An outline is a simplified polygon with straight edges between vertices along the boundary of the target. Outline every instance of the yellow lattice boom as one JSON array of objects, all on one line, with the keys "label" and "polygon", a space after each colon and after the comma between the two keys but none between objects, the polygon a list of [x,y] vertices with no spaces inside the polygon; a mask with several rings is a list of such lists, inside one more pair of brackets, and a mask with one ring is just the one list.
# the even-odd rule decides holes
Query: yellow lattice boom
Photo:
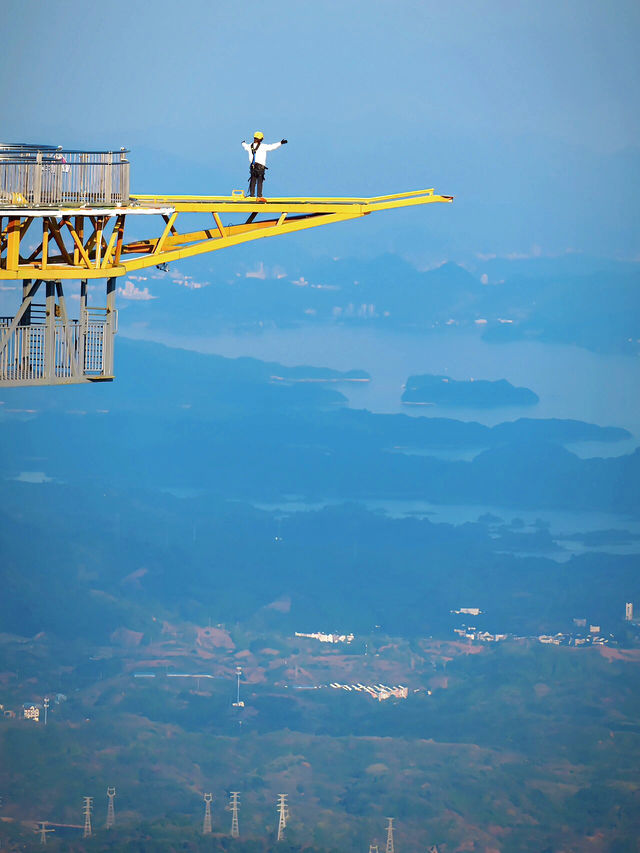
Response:
[{"label": "yellow lattice boom", "polygon": [[[438,194],[432,189],[369,198],[271,198],[262,203],[238,193],[228,196],[168,196],[132,195],[126,207],[68,206],[47,209],[31,207],[27,204],[0,206],[0,280],[78,280],[124,276],[133,271],[214,251],[257,239],[287,234],[332,223],[353,220],[378,211],[442,202],[449,203],[453,197]],[[143,216],[162,222],[148,238],[127,241],[125,235],[126,220]],[[188,214],[204,214],[211,217],[211,226],[191,230],[181,227]],[[224,224],[223,220],[229,216],[245,220],[235,224]]]}]

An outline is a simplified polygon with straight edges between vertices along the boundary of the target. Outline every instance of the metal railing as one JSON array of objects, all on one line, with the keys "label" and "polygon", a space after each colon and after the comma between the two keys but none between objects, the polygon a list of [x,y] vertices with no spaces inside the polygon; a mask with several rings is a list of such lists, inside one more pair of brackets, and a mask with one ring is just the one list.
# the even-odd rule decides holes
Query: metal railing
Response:
[{"label": "metal railing", "polygon": [[126,150],[99,152],[67,151],[46,146],[10,145],[0,145],[0,207],[53,207],[69,205],[78,206],[122,206],[129,204],[129,163]]},{"label": "metal railing", "polygon": [[[78,320],[70,320],[66,323],[57,322],[51,339],[47,336],[51,334],[45,324],[18,326],[10,335],[7,344],[0,352],[0,382],[35,382],[56,379],[70,379],[84,377],[98,378],[112,374],[112,365],[106,364],[106,322],[90,316],[84,327]],[[1,317],[0,322],[0,340],[3,340],[12,318]]]}]

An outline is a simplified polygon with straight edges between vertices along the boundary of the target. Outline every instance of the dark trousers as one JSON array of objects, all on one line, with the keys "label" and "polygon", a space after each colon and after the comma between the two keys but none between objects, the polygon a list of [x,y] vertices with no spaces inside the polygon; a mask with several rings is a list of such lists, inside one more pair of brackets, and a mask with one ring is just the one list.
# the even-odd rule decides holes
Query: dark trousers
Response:
[{"label": "dark trousers", "polygon": [[258,197],[261,197],[263,192],[263,184],[265,177],[265,167],[260,164],[251,164],[250,168],[249,191],[249,196],[253,197],[255,195],[256,185],[257,183],[257,193]]}]

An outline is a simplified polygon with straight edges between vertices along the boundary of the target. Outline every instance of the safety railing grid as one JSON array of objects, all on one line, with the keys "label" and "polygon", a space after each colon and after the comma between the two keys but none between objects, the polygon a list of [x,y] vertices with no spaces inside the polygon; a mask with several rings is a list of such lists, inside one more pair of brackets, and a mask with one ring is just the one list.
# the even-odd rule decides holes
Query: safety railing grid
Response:
[{"label": "safety railing grid", "polygon": [[[87,376],[105,376],[104,347],[106,326],[104,322],[87,322],[84,336],[80,323],[75,320],[67,323],[57,323],[55,327],[53,346],[53,377],[60,379],[73,377],[74,373]],[[45,325],[28,325],[17,327],[10,335],[6,345],[0,352],[0,381],[34,381],[47,379],[47,362],[46,358],[47,330]],[[0,341],[4,340],[11,318],[0,318]],[[78,370],[74,371],[74,364],[77,360]]]},{"label": "safety railing grid", "polygon": [[[44,360],[45,330],[44,326],[20,326],[11,333],[7,344],[0,353],[0,380],[35,380],[44,378]],[[4,339],[6,332],[3,324],[0,328],[0,339]]]},{"label": "safety railing grid", "polygon": [[102,375],[104,368],[104,324],[98,323],[88,323],[85,341],[84,370],[85,374]]},{"label": "safety railing grid", "polygon": [[123,206],[129,203],[129,164],[124,152],[56,152],[53,156],[49,151],[17,157],[12,154],[10,158],[0,155],[0,205],[14,207],[26,206],[43,207],[70,205],[95,206]]}]

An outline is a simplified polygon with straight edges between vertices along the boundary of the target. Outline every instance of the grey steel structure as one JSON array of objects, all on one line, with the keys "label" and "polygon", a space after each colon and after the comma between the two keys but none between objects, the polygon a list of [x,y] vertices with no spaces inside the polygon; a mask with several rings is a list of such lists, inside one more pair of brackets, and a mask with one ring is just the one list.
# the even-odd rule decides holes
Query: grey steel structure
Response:
[{"label": "grey steel structure", "polygon": [[95,206],[128,205],[129,199],[130,173],[127,152],[123,147],[119,152],[107,151],[78,151],[39,145],[17,144],[9,145],[0,143],[0,205],[25,204],[36,208],[69,205]]},{"label": "grey steel structure", "polygon": [[[69,262],[74,254],[87,255],[86,247],[81,245],[85,217],[94,227],[94,251],[97,264],[104,249],[103,229],[107,218],[129,204],[129,163],[126,150],[94,152],[67,150],[49,145],[14,144],[0,143],[0,252],[7,250],[10,239],[9,226],[3,232],[1,215],[19,212],[21,217],[20,241],[34,221],[42,223],[42,241],[34,256],[42,255],[43,268],[56,263],[50,247],[59,252],[62,265]],[[88,304],[88,279],[80,279],[78,319],[71,319],[62,281],[49,277],[45,280],[22,279],[22,299],[15,316],[0,316],[0,386],[14,386],[92,382],[113,379],[114,338],[117,331],[116,278],[106,278],[105,300],[102,305]],[[74,247],[70,248],[63,235],[67,229],[74,234]]]},{"label": "grey steel structure", "polygon": [[56,831],[52,828],[48,828],[47,822],[39,822],[39,828],[34,831],[40,836],[40,843],[43,847],[47,842],[47,834]]},{"label": "grey steel structure", "polygon": [[230,805],[229,807],[232,813],[231,834],[232,838],[239,838],[239,824],[238,819],[239,799],[238,801],[239,792],[230,792]]},{"label": "grey steel structure", "polygon": [[393,824],[394,818],[388,817],[387,822],[388,820],[387,831],[386,849],[385,853],[394,853],[394,829]]},{"label": "grey steel structure", "polygon": [[284,839],[284,831],[287,825],[287,822],[289,818],[289,810],[287,802],[287,796],[289,795],[283,793],[278,795],[278,801],[277,805],[279,818],[278,821],[277,840],[278,842]]},{"label": "grey steel structure", "polygon": [[212,825],[211,804],[213,799],[211,793],[204,793],[203,797],[205,804],[205,814],[203,824],[203,834],[212,834]]},{"label": "grey steel structure", "polygon": [[110,785],[107,789],[108,805],[106,825],[106,829],[111,829],[115,823],[115,819],[114,800],[116,793],[116,788]]},{"label": "grey steel structure", "polygon": [[118,325],[116,306],[116,277],[106,280],[105,304],[101,306],[89,305],[87,279],[80,282],[79,305],[79,319],[71,319],[61,281],[24,281],[22,287],[22,301],[16,315],[0,317],[0,386],[12,386],[66,384],[112,380],[114,375],[114,341]]},{"label": "grey steel structure", "polygon": [[84,822],[83,837],[87,838],[92,836],[91,814],[93,807],[93,797],[83,797],[84,802],[83,807]]}]

